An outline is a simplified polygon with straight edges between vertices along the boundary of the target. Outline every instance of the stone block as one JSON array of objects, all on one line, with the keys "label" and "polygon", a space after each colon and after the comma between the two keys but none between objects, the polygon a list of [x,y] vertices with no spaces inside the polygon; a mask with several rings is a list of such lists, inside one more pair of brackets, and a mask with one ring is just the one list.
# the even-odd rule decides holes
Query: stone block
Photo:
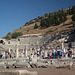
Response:
[{"label": "stone block", "polygon": [[6,68],[6,66],[4,62],[0,62],[0,68]]},{"label": "stone block", "polygon": [[32,60],[32,62],[37,63],[37,56],[35,55]]},{"label": "stone block", "polygon": [[38,64],[37,62],[38,67],[43,68],[47,68],[47,63],[38,62]]},{"label": "stone block", "polygon": [[8,61],[6,65],[7,68],[13,68],[13,67],[16,62],[17,61]]},{"label": "stone block", "polygon": [[25,67],[29,68],[31,66],[26,62],[18,62],[14,64],[14,67],[17,68],[25,68]]}]

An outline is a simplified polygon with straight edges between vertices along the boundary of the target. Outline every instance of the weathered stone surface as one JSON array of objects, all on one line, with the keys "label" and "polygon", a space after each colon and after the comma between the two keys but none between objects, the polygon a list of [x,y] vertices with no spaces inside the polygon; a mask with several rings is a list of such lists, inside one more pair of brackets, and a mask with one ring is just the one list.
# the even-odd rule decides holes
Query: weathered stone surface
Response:
[{"label": "weathered stone surface", "polygon": [[37,75],[37,72],[36,71],[32,72],[25,70],[15,70],[17,71],[13,70],[3,70],[5,71],[0,71],[0,75]]},{"label": "weathered stone surface", "polygon": [[0,68],[6,68],[5,62],[0,62]]},{"label": "weathered stone surface", "polygon": [[30,67],[30,65],[26,62],[18,62],[14,64],[14,67],[17,68],[17,67],[20,68]]},{"label": "weathered stone surface", "polygon": [[33,68],[47,68],[47,63],[39,62],[35,63],[31,63],[30,66]]},{"label": "weathered stone surface", "polygon": [[47,68],[47,63],[38,62],[38,67],[45,68]]},{"label": "weathered stone surface", "polygon": [[6,65],[7,68],[13,68],[13,67],[16,62],[17,61],[8,61]]}]

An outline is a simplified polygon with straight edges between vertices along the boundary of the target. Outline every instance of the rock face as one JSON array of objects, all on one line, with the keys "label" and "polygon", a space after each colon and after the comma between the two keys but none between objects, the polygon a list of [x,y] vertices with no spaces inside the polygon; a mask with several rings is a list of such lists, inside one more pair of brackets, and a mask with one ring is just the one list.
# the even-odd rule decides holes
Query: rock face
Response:
[{"label": "rock face", "polygon": [[3,70],[5,71],[0,71],[0,75],[37,75],[37,72],[36,71],[32,72],[25,70],[15,70],[17,71],[13,70]]}]

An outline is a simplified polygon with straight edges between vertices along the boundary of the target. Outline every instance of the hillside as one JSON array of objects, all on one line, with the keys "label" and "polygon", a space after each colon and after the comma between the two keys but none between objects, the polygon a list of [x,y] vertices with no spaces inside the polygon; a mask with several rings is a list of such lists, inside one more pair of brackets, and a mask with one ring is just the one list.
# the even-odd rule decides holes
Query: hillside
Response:
[{"label": "hillside", "polygon": [[[25,26],[24,26],[19,29],[13,30],[15,31],[11,33],[20,32],[24,33],[23,34],[23,35],[28,34],[37,34],[42,33],[40,34],[53,33],[65,31],[69,31],[73,29],[73,23],[72,18],[71,20],[72,15],[68,15],[70,16],[67,16],[67,21],[64,22],[64,25],[62,22],[61,24],[57,26],[53,26],[46,28],[42,29],[40,28],[34,29],[34,27],[35,23]],[[39,25],[37,26],[40,26],[40,22],[35,22]]]},{"label": "hillside", "polygon": [[[51,13],[46,13],[45,15],[40,17],[41,16],[37,16],[39,17],[32,20],[28,21],[30,22],[25,23],[25,25],[24,25],[18,29],[15,29],[12,33],[8,33],[5,38],[7,39],[11,39],[13,34],[13,33],[18,32],[22,32],[20,33],[24,35],[31,34],[42,34],[40,35],[49,34],[54,34],[59,32],[60,33],[66,31],[67,32],[73,30],[75,27],[74,28],[75,25],[73,20],[74,19],[75,21],[75,15],[74,17],[75,13],[75,6],[71,7],[73,8],[59,10]],[[33,28],[35,27],[36,24],[37,26],[37,28]],[[72,18],[73,16],[73,19]]]}]

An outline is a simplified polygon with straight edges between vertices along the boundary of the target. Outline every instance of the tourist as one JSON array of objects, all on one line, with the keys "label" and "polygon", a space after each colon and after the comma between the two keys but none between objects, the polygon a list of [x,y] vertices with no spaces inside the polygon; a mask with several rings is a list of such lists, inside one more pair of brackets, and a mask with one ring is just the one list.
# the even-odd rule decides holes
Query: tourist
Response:
[{"label": "tourist", "polygon": [[52,52],[49,52],[49,59],[53,58],[52,57]]},{"label": "tourist", "polygon": [[5,53],[5,59],[7,59],[7,53]]},{"label": "tourist", "polygon": [[37,55],[38,57],[40,53],[38,52],[40,51],[37,51]]},{"label": "tourist", "polygon": [[55,49],[52,54],[53,58],[54,60],[55,58]]},{"label": "tourist", "polygon": [[21,57],[23,57],[23,53],[21,53]]},{"label": "tourist", "polygon": [[11,53],[9,51],[8,54],[9,58],[11,58]]}]

